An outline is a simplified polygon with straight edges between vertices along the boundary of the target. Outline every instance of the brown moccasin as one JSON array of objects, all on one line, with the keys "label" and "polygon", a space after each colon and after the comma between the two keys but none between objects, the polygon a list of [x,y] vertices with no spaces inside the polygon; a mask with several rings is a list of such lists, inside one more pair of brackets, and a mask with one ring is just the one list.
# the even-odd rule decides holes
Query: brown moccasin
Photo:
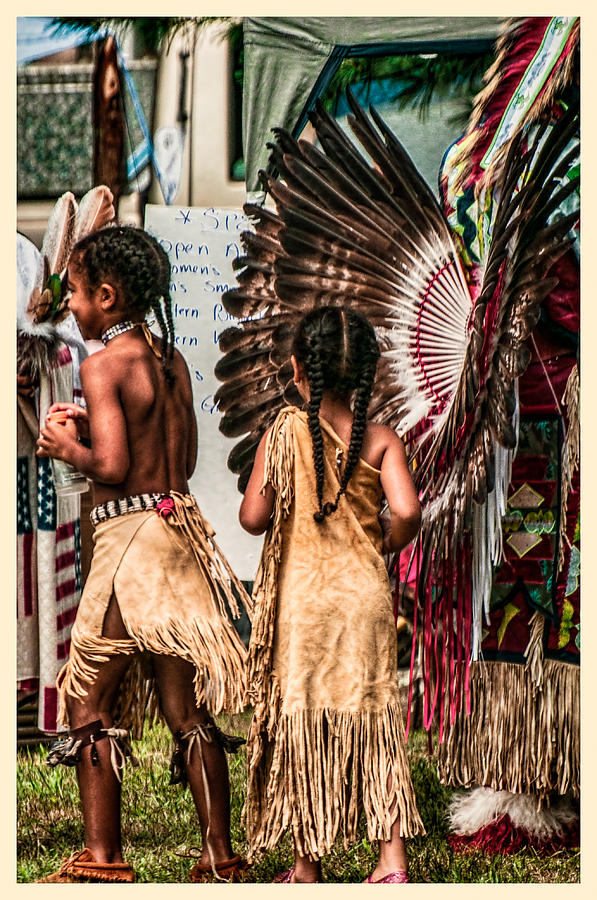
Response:
[{"label": "brown moccasin", "polygon": [[130,865],[124,862],[110,863],[102,863],[96,862],[90,850],[86,848],[77,851],[64,861],[57,872],[39,880],[37,883],[133,883],[136,878]]},{"label": "brown moccasin", "polygon": [[199,883],[212,880],[217,880],[213,870],[214,869],[220,879],[231,882],[239,881],[242,872],[247,868],[248,864],[246,860],[237,855],[229,859],[215,863],[213,869],[211,863],[198,863],[193,866],[189,874],[190,883]]}]

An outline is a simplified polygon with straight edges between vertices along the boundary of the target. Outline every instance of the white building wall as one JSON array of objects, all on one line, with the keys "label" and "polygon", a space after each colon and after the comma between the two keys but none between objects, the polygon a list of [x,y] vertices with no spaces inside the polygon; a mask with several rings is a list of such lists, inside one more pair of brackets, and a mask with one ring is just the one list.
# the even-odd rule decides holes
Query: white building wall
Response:
[{"label": "white building wall", "polygon": [[[217,24],[202,30],[193,48],[185,34],[177,35],[167,53],[161,59],[158,74],[154,136],[156,157],[166,180],[166,199],[155,176],[150,192],[150,202],[188,205],[193,206],[238,207],[245,203],[245,183],[230,179],[230,159],[231,83],[232,73],[228,43],[222,33],[222,26]],[[184,109],[188,116],[186,123],[180,122],[180,96],[183,85],[181,54],[188,51]]]}]

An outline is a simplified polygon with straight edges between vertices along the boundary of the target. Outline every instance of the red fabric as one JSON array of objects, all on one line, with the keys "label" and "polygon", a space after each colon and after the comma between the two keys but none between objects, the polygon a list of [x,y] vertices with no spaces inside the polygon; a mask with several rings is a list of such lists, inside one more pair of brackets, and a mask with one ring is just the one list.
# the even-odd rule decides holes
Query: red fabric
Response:
[{"label": "red fabric", "polygon": [[[547,414],[561,411],[561,399],[564,394],[569,376],[576,362],[575,357],[558,355],[553,359],[543,360],[543,364],[534,358],[529,365],[524,375],[519,381],[519,396],[521,413]],[[554,398],[549,386],[550,382],[560,403],[560,410],[557,409]],[[536,332],[535,339],[539,339]]]},{"label": "red fabric", "polygon": [[544,855],[550,854],[566,848],[578,847],[580,842],[579,824],[564,829],[560,834],[554,833],[547,841],[542,841],[522,828],[516,828],[508,815],[504,815],[470,835],[462,835],[450,834],[448,840],[452,848],[458,852],[465,852],[480,849],[492,854],[512,854],[524,849],[532,848]]},{"label": "red fabric", "polygon": [[[415,601],[413,605],[413,625],[409,681],[409,692],[408,699],[407,720],[405,730],[405,740],[407,740],[409,735],[412,704],[412,699],[414,679],[414,670],[418,644],[417,617],[418,603],[418,599],[415,595]],[[420,564],[420,557],[421,545],[419,536],[416,540],[416,545],[415,568],[418,574]]]},{"label": "red fabric", "polygon": [[70,650],[70,645],[71,643],[70,638],[66,640],[57,644],[56,655],[57,660],[60,661],[66,660],[69,654]]},{"label": "red fabric", "polygon": [[416,556],[411,565],[410,563],[413,550],[413,543],[402,550],[399,556],[397,572],[399,576],[400,583],[403,585],[405,584],[414,590],[417,582],[418,566]]},{"label": "red fabric", "polygon": [[57,689],[53,687],[44,689],[43,717],[43,730],[50,733],[56,731],[57,712],[58,702],[58,696]]},{"label": "red fabric", "polygon": [[77,611],[77,607],[72,607],[74,608],[68,609],[57,615],[56,619],[57,623],[57,628],[59,632],[68,626],[73,624],[75,620]]},{"label": "red fabric", "polygon": [[76,554],[74,548],[56,557],[56,572],[60,572],[62,569],[74,566],[76,562]]},{"label": "red fabric", "polygon": [[578,334],[580,327],[579,285],[579,268],[577,260],[572,251],[560,258],[550,271],[548,277],[558,277],[558,284],[544,301],[544,305],[553,321],[562,327],[573,333]]},{"label": "red fabric", "polygon": [[75,534],[75,522],[71,521],[58,525],[56,532],[56,538],[57,542],[65,540],[69,538],[73,538]]},{"label": "red fabric", "polygon": [[531,635],[529,621],[533,613],[529,608],[523,590],[518,590],[509,602],[518,608],[519,612],[511,618],[500,639],[499,631],[505,617],[505,609],[499,609],[492,613],[483,642],[483,649],[485,653],[501,651],[502,653],[509,652],[517,654],[521,654],[528,644]]}]

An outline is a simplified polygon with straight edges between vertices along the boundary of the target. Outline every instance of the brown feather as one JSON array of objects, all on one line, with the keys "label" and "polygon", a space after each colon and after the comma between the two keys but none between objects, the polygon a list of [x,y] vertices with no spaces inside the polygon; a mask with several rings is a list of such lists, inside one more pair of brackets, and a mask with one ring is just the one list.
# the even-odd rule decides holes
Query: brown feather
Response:
[{"label": "brown feather", "polygon": [[271,411],[280,398],[279,386],[276,381],[273,386],[266,390],[251,394],[250,401],[246,399],[246,395],[237,396],[237,402],[229,406],[226,414],[221,417],[219,426],[222,433],[227,437],[238,437],[251,432],[265,431],[266,426],[261,423],[266,422],[271,422]]},{"label": "brown feather", "polygon": [[241,349],[258,342],[270,341],[272,335],[275,330],[278,317],[273,321],[273,316],[268,316],[266,320],[262,318],[254,321],[246,321],[236,327],[230,327],[221,332],[218,339],[218,345],[221,352],[225,354],[234,349]]},{"label": "brown feather", "polygon": [[214,369],[214,373],[219,380],[224,381],[232,379],[237,379],[245,375],[251,375],[257,365],[264,363],[269,366],[269,356],[270,348],[265,342],[263,345],[259,346],[252,345],[248,347],[228,352],[227,354],[219,359]]}]

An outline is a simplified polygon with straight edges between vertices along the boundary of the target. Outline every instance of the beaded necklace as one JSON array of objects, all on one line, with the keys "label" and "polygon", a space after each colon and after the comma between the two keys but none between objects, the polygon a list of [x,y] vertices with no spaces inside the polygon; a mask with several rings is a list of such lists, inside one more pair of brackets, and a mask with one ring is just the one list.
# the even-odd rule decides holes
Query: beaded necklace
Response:
[{"label": "beaded necklace", "polygon": [[101,339],[105,346],[111,339],[136,327],[142,326],[143,322],[134,322],[129,320],[125,320],[109,327],[101,334]]},{"label": "beaded necklace", "polygon": [[146,322],[145,321],[135,322],[126,319],[125,321],[112,325],[102,333],[101,338],[104,345],[107,345],[110,340],[119,335],[131,330],[136,327],[141,327],[145,338],[151,350],[157,358],[162,358],[162,353],[157,347],[154,342],[153,336]]}]

